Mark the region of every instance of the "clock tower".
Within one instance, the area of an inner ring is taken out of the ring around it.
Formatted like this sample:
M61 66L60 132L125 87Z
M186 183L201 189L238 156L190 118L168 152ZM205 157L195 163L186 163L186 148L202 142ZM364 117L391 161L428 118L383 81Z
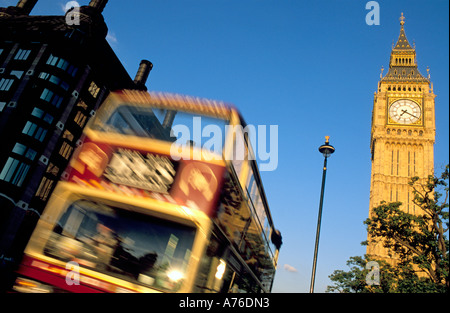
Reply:
M370 146L372 163L369 216L371 216L373 208L379 206L381 201L390 202L402 202L401 210L413 214L420 214L420 208L413 204L412 188L408 184L412 176L418 176L421 182L434 172L435 113L433 86L427 68L427 77L423 76L418 69L415 46L411 46L407 39L404 28L405 20L402 12L400 19L400 35L391 52L388 72L384 77L380 73L380 79L377 90L374 95ZM367 254L381 258L390 259L389 252L380 245L371 244L367 245Z

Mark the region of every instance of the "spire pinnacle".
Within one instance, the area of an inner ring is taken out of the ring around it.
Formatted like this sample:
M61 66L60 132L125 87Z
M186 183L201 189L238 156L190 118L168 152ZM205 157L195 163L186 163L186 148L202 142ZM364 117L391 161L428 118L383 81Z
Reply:
M404 15L403 17L403 12L401 12L401 17L399 18L400 22L400 24L402 27L405 23L404 21L405 19Z
M399 37L396 44L393 49L410 50L414 50L414 49L409 43L406 37L405 30L404 31L405 18L402 11L401 15L400 19L399 17L401 27Z

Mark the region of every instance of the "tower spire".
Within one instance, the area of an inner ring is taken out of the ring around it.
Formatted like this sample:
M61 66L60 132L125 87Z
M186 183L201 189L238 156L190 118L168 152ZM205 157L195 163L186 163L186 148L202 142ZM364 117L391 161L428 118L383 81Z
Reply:
M400 19L399 17L401 27L399 37L395 46L394 45L394 49L401 50L414 50L412 46L409 43L406 37L405 30L404 31L405 18L402 11L401 15Z
M429 80L421 75L418 69L417 64L415 46L411 46L406 36L404 27L405 21L405 17L402 12L399 19L400 23L400 33L397 42L392 48L389 66L389 70L384 78L383 76L382 81L402 82L426 82Z

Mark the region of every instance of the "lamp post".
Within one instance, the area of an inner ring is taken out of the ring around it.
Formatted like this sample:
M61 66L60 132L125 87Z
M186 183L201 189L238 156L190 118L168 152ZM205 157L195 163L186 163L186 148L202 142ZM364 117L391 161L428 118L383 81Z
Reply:
M325 136L326 140L324 144L319 147L319 152L323 153L324 159L323 172L320 199L317 228L316 235L314 255L312 272L310 288L310 293L314 293L314 288L316 268L317 262L318 248L320 233L321 222L323 202L324 191L326 175L327 165L327 159L331 154L335 152L335 148L329 144L329 136Z

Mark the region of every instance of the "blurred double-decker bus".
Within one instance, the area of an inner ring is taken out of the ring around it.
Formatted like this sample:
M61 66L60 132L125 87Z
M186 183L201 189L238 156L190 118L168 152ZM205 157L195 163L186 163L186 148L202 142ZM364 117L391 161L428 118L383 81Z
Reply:
M274 225L244 121L236 109L221 102L178 95L130 90L122 90L111 93L85 128L78 147L47 205L26 248L13 290L21 292L271 292L282 237Z

